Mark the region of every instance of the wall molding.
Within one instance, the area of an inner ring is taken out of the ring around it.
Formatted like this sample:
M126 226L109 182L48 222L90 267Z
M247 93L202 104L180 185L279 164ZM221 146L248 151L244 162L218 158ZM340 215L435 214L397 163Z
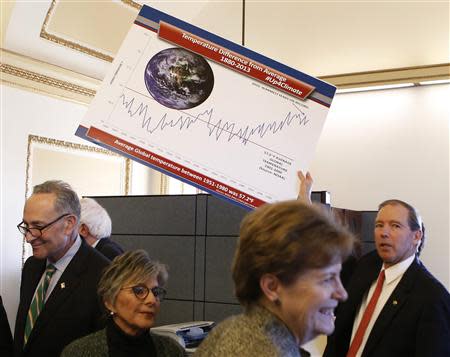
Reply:
M100 87L101 81L84 75L5 50L0 49L1 60L0 65L0 81L4 84L29 90L88 105ZM417 83L430 80L450 79L450 63L399 68L321 76L317 77L341 89L401 83Z
M103 60L109 62L113 62L113 57L105 53L93 49L70 40L68 40L50 33L48 31L48 24L56 5L56 0L53 0L48 10L43 24L40 33L40 37L58 44L69 48L89 55Z
M88 153L105 155L107 157L116 157L123 160L123 194L127 196L130 192L131 170L131 159L125 157L109 150L100 147L81 144L30 134L29 133L28 137L26 163L25 178L25 201L31 196L33 187L32 186L32 180L31 173L33 165L33 149L41 147L59 150L63 152L75 154L90 154ZM24 236L22 243L22 258L21 262L23 266L27 257L32 254L30 247L26 245L26 241Z
M7 74L25 79L31 81L47 85L67 91L89 97L93 97L95 95L95 91L87 88L54 78L30 71L17 67L7 64L0 64L1 68L1 72Z
M336 86L340 89L381 85L403 83L414 83L416 84L423 81L433 80L450 79L450 63L443 63L441 64L408 67L360 72L348 73L333 75L319 76L319 78Z
M0 49L1 60L0 65L0 82L3 84L55 97L61 99L72 101L86 105L90 103L100 85L101 81L65 69L5 50Z
M132 0L121 0L122 3L129 6L134 8L138 10L140 10L142 7L142 5Z

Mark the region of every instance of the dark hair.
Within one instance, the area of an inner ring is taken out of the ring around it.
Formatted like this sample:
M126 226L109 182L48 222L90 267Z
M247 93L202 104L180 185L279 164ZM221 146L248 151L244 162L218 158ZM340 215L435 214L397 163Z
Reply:
M262 293L259 283L262 275L266 273L274 274L283 284L288 285L294 281L299 275L309 269L326 267L334 262L341 262L351 254L354 242L354 236L346 229L332 220L332 218L310 205L305 204L299 201L287 201L282 203L267 204L255 210L244 218L241 225L240 236L232 267L232 274L235 286L235 293L242 305L247 306L257 302Z
M400 205L407 209L408 213L408 223L409 227L412 231L416 231L420 230L422 233L422 238L417 248L417 256L419 256L424 246L425 242L425 227L422 221L421 217L415 208L409 204L401 200L395 199L390 199L381 203L378 207L379 210L384 207L390 205Z

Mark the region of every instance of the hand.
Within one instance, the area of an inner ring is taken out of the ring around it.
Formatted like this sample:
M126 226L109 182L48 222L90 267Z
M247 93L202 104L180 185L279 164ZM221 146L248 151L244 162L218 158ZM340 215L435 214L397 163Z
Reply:
M305 176L301 170L297 172L298 177L300 181L300 187L298 196L298 200L299 200L305 203L310 204L312 203L311 198L312 189L313 181L312 177L308 171Z

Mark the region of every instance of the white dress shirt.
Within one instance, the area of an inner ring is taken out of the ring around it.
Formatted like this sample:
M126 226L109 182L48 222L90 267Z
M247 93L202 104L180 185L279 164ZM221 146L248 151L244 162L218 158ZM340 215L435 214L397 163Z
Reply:
M415 253L413 255L402 261L386 269L383 264L382 269L385 269L385 278L380 296L379 297L370 321L365 332L362 342L359 349L356 354L357 357L360 357L364 348L371 331L381 311L406 271L413 262L415 258ZM377 281L376 279L372 284L368 292L363 299L353 325L352 336L351 341L352 341L356 333L358 327L362 319L365 310L374 292Z

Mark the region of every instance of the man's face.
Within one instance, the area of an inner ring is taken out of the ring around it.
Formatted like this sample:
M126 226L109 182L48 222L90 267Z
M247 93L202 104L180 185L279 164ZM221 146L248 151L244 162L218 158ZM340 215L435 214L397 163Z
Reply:
M46 228L42 230L42 235L38 237L33 236L29 231L26 235L26 240L32 247L34 257L40 259L48 259L53 262L58 261L67 251L73 243L72 234L76 226L77 219L72 215L68 215L56 221ZM29 228L41 228L68 212L59 212L55 211L54 204L56 197L53 193L41 193L37 194L33 194L27 201L24 208L23 217L24 224Z
M380 209L377 215L374 233L377 252L384 262L387 268L398 263L415 254L417 245L419 244L422 234L420 230L414 231L411 230L408 223L408 210L400 204L387 205Z

